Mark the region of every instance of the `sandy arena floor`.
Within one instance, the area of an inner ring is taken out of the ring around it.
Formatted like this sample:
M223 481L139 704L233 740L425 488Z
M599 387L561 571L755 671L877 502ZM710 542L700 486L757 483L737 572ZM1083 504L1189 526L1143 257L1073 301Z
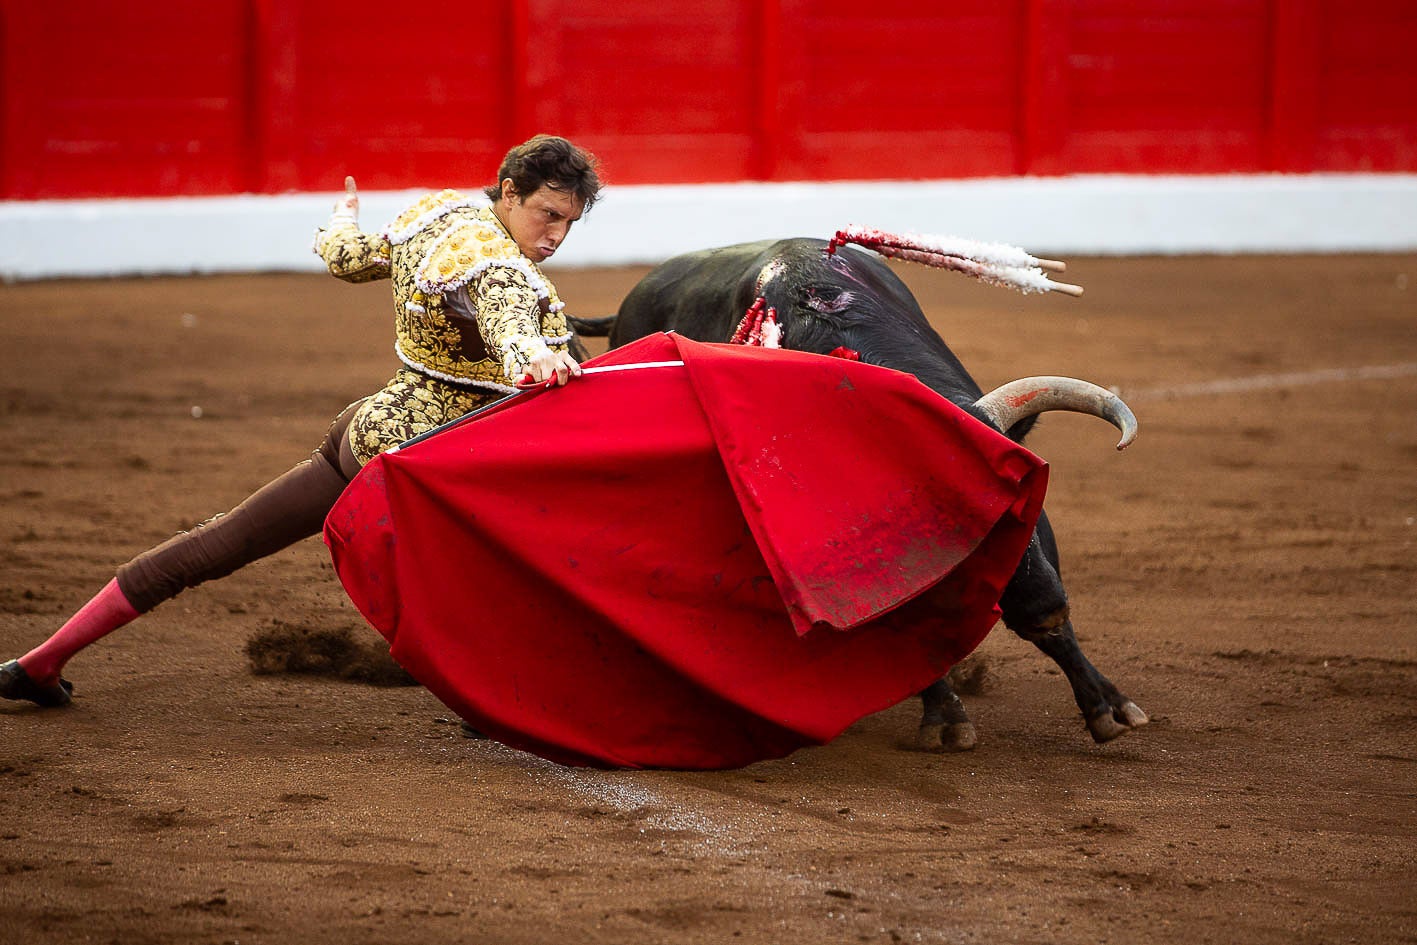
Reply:
M980 649L994 683L968 701L982 740L971 754L907 752L918 713L912 702L860 722L832 745L721 774L567 770L490 743L467 740L426 690L307 675L254 675L244 649L251 636L282 627L378 642L344 597L316 540L181 596L72 662L77 699L67 712L0 705L0 943L762 942L1361 943L1417 942L1417 255L1325 258L1074 260L1067 276L1088 288L1084 299L1022 297L914 266L900 269L938 326L984 386L1032 373L1069 373L1120 388L1142 420L1138 444L1116 455L1112 430L1092 418L1052 415L1028 442L1054 467L1048 506L1060 538L1078 631L1092 659L1153 716L1151 726L1101 748L1090 742L1063 679L1044 658L1001 628ZM31 283L0 288L0 658L38 643L135 552L228 507L312 450L341 406L381 385L394 367L387 286L348 286L324 276L281 276ZM573 312L609 313L642 269L555 273Z

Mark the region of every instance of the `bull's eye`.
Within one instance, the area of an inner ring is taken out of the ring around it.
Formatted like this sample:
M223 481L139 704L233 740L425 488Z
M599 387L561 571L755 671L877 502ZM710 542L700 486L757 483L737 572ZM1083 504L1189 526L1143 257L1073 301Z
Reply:
M823 313L833 313L842 311L852 303L853 297L851 292L843 290L830 300L823 299L814 292L809 292L806 303L813 310Z

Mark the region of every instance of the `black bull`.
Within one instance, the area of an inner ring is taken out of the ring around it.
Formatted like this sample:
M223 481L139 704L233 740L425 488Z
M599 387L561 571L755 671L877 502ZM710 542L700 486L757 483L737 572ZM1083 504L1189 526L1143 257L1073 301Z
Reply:
M997 426L976 404L983 392L926 319L918 303L900 278L877 256L846 247L829 256L822 240L793 239L743 244L682 255L655 267L625 298L609 332L612 348L655 332L672 330L698 341L727 342L747 310L760 296L777 312L783 347L825 355L844 347L859 353L860 360L907 372L983 422ZM1032 542L999 602L1005 625L1050 656L1065 673L1093 739L1103 743L1147 722L1147 715L1101 674L1081 652L1071 620L1067 595L1059 576L1059 554L1046 514L1040 518ZM920 693L924 706L918 744L925 749L963 750L975 745L974 727L947 678ZM1002 432L1019 442L1033 425L1034 417L1026 417ZM576 323L584 334L603 332L606 321Z

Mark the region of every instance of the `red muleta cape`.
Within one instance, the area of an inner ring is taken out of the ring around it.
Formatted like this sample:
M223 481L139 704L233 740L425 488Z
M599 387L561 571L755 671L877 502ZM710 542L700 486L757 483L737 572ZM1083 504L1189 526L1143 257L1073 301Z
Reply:
M392 657L462 718L499 741L565 764L700 769L734 767L828 741L862 716L896 704L935 681L982 640L997 618L996 602L1026 548L1042 504L1048 469L1039 458L961 411L908 375L880 367L799 352L692 342L676 335L654 335L592 360L586 367L682 360L684 364L588 374L566 386L513 396L465 422L372 460L349 486L326 520L325 537L342 583L364 616L390 642Z

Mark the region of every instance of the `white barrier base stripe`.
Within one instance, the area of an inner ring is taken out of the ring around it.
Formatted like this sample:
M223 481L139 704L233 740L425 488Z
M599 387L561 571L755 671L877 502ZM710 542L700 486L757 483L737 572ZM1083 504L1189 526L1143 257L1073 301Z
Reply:
M1383 380L1417 376L1417 362L1400 364L1329 369L1224 379L1158 388L1141 389L1134 391L1117 391L1129 402L1164 400L1327 383L1360 380Z
M1411 252L1417 249L1417 174L1095 175L915 181L862 181L608 186L603 197L546 268L649 264L686 251L770 238L815 237L825 240L851 220L888 231L951 232L974 240L1026 246L1032 253L1050 256L1219 253ZM327 219L336 191L284 195L0 201L0 280L85 276L290 271L324 272L324 263L310 251L310 231ZM424 191L372 191L360 194L361 216L369 227L395 217ZM694 226L664 228L664 219L693 219Z

